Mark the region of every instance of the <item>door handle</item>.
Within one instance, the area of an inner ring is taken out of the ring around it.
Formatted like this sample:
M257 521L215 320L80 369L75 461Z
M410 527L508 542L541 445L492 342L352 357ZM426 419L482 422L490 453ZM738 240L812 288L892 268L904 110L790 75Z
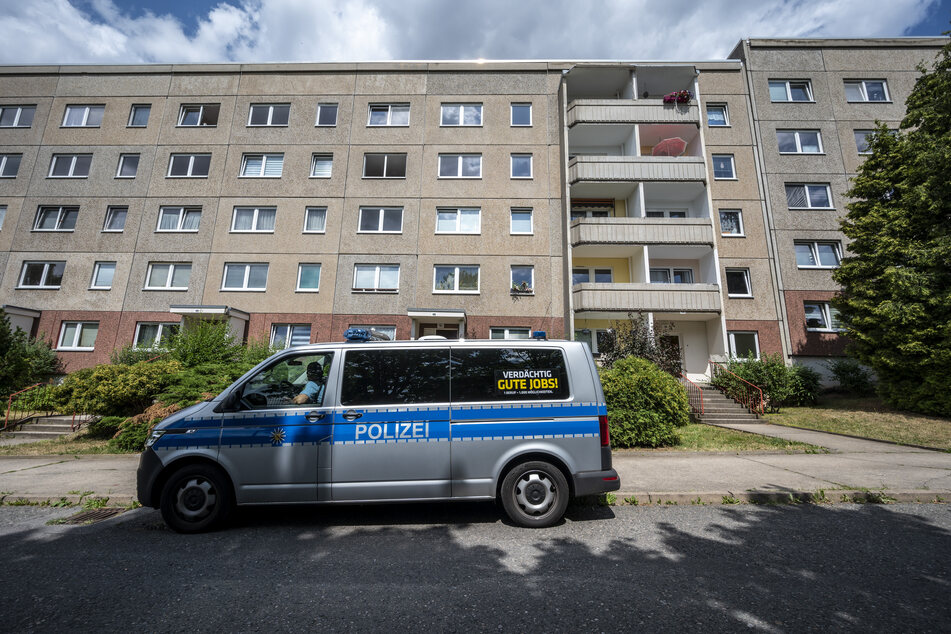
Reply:
M347 411L343 414L343 418L348 421L352 421L357 419L361 417L363 413L360 413L352 409Z
M317 411L310 411L305 416L306 420L313 423L317 422L325 417L325 413Z

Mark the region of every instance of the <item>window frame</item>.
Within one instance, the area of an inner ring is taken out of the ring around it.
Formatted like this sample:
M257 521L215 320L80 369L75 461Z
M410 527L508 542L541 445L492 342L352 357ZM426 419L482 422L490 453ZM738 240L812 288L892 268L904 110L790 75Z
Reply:
M155 233L197 233L200 229L200 225L202 208L190 206L160 206ZM178 210L178 219L176 228L172 229L161 229L163 213L172 210ZM198 225L193 229L184 229L185 220L189 212L197 212L199 220Z
M731 359L735 359L746 358L737 356L736 349L735 335L753 335L754 339L755 355L754 359L760 359L761 353L758 337L758 331L750 331L742 330L740 331L727 331L728 339L728 353Z
M274 234L275 228L267 229L259 229L258 227L261 211L273 211L275 220L274 224L276 228L276 219L277 206L251 206L237 205L233 207L232 221L229 233L247 234L252 233ZM237 229L235 228L239 210L252 210L252 216L251 229Z
M213 128L217 127L221 112L220 103L182 103L180 106L176 127L182 127L189 128L193 127L204 128ZM217 114L215 118L215 123L211 124L202 124L201 122L205 116L205 109L212 107L217 108ZM183 122L188 111L194 108L198 108L198 122L194 124L187 124Z
M817 240L793 240L795 254L798 269L819 269L832 270L840 268L843 255L841 241L827 240L815 239ZM819 249L819 245L832 245L837 261L835 265L825 265L821 264ZM809 246L812 258L817 263L814 265L804 265L799 263L798 254L796 247L803 245Z
M265 292L267 289L267 285L269 270L269 262L226 262L224 265L221 285L218 291L225 292ZM225 286L228 277L229 267L244 267L244 272L242 286L238 287L231 287ZM252 267L265 267L264 286L260 287L249 287Z
M140 157L140 153L121 153L119 157L115 178L120 179L133 179L137 177L137 173ZM126 160L131 157L135 157L135 171L131 176L127 175L122 175L123 166Z
M648 279L650 284L661 283L672 284L676 285L691 284L695 283L694 269L681 266L676 267L650 266L648 272ZM650 274L655 271L663 271L667 273L668 277L668 282L656 282L650 281ZM676 276L679 272L681 274L685 272L689 272L690 282L679 282L675 281Z
M483 156L481 153L439 153L437 156L437 180L451 180L455 179L466 180L477 180L482 178ZM463 176L463 159L467 157L478 157L479 161L479 172L477 176ZM456 170L455 175L442 176L441 171L443 158L456 157Z
M479 102L447 102L440 104L440 127L483 127L484 122L483 113L483 103ZM477 124L468 124L464 123L464 113L466 108L472 108L477 106L479 115L478 117L479 121ZM447 108L456 108L458 116L459 123L446 123L445 118L445 112Z
M130 108L130 112L126 127L131 128L147 128L151 113L151 104L132 104ZM134 124L136 111L147 108L148 112L145 124Z
M437 207L436 210L434 235L481 235L481 207ZM473 231L462 231L462 222L463 212L471 212L474 211L477 218L477 228ZM455 223L455 230L440 230L439 226L440 222L439 213L450 213L454 213Z
M787 208L791 210L834 210L834 207L830 184L826 183L797 183L784 183L784 190L787 200ZM787 190L790 187L803 187L805 196L808 206L804 207L790 207L788 202L789 198ZM824 187L829 201L829 206L825 207L811 206L811 197L808 187Z
M514 180L531 180L534 178L533 159L533 153L510 153L510 178ZM527 157L528 159L529 174L526 176L515 176L515 164L517 159L524 159Z
M397 102L399 103L369 103L368 108L367 127L410 127L411 103ZM379 109L385 107L387 111L386 123L372 123L372 116L374 108ZM406 123L396 124L392 123L394 108L401 108L406 107Z
M351 292L368 293L398 293L400 281L401 267L399 263L388 263L368 264L354 263ZM367 269L372 267L374 270L374 287L357 287L356 282L359 268ZM396 268L396 286L383 288L379 286L384 267Z
M886 79L843 79L843 87L846 97L846 103L892 103L891 93L888 87ZM872 100L868 98L868 94L867 83L881 83L885 97L883 100ZM845 87L849 85L858 85L860 94L864 98L857 100L849 99L848 92Z
M531 340L531 336L532 328L528 327L503 327L490 327L490 340L507 340L520 341ZM513 331L526 332L526 337L510 337L509 334ZM492 334L498 332L501 331L502 337L493 337Z
M394 235L403 233L404 208L396 206L377 207L369 206L359 206L357 232L359 234L389 234ZM400 222L400 227L398 231L390 230L384 230L385 218L387 210L399 210ZM378 212L378 219L377 226L380 228L376 230L369 230L363 229L363 220L365 212Z
M876 133L876 129L853 129L853 135L856 145L858 155L863 156L867 156L872 154L868 141L868 137ZM864 138L866 148L864 152L859 145L859 140L858 135L861 134Z
M50 168L47 177L53 179L64 179L73 178L75 179L88 178L91 170L93 154L91 153L64 154L54 153L51 158ZM64 175L58 175L54 174L54 170L59 160L70 158L68 173ZM82 157L88 157L89 161L86 173L78 175L75 173L78 161Z
M825 149L822 140L821 130L817 129L798 129L776 128L777 140L777 148L780 155L825 155ZM815 133L817 138L818 151L814 152L803 151L803 146L801 138L801 133ZM782 133L789 134L793 134L796 147L796 151L783 151L780 147L779 135Z
M317 104L317 108L315 122L315 127L336 127L339 113L339 102L324 102ZM321 113L322 109L326 107L332 107L334 111L333 124L324 123L320 123Z
M166 348L162 344L163 340L172 335L166 334L166 330L172 327L180 328L180 322L157 322L145 321L143 322L136 322L136 326L133 341L133 348L144 350L163 350ZM148 346L139 345L141 326L158 326L158 330L152 345Z
M7 211L8 206L5 204L0 204L0 232L2 229Z
M510 102L510 127L533 127L533 104L530 102ZM516 107L527 107L528 111L529 119L527 124L521 123L515 123L515 111Z
M275 179L283 178L284 152L272 152L270 153L243 153L239 173L239 178L252 178ZM258 158L259 156L261 160L261 166L258 174L253 174L248 172L248 160ZM280 173L276 175L267 175L268 164L279 159L280 163Z
M19 168L22 162L22 153L0 153L0 178L8 178L12 179L18 177ZM10 162L10 157L17 157L16 168L11 175L7 173L7 167Z
M406 178L407 162L407 153L403 152L365 152L363 156L363 161L362 178L370 180L398 180ZM371 156L377 157L380 156L384 157L383 175L379 176L371 176L367 175L367 159ZM403 161L403 175L387 175L390 157L402 157Z
M166 178L209 178L210 170L210 164L212 153L206 153L170 153L168 167L166 174ZM172 167L177 157L189 157L187 172L186 174L172 174ZM196 158L208 156L208 173L202 174L194 174L195 162Z
M716 128L731 127L729 115L728 103L716 102L714 103L707 103L705 109L706 120L708 128ZM722 109L724 123L720 124L714 124L710 122L709 114L711 108L717 108Z
M306 323L272 322L270 330L269 346L273 349L285 350L293 347L292 342L294 338L293 331L298 328L307 328L307 338L308 340L306 344L296 344L299 345L310 345L313 335L313 329L312 324ZM278 328L287 328L286 335L283 347L277 348L275 341Z
M728 298L753 298L750 270L748 267L726 267L724 271L724 283L726 287ZM731 293L729 289L729 274L742 274L746 289L746 293Z
M14 116L13 125L0 125L0 128L14 128L27 129L32 128L32 124L35 119L36 109L36 105L1 104L0 107L0 120L2 120L2 115L5 110L9 110L16 109L16 115ZM30 118L30 125L20 125L20 122L23 117L23 112L26 110L32 110L32 114Z
M512 294L523 295L535 295L535 288L534 265L528 264L512 264L510 267L510 291ZM530 269L530 283L528 288L524 290L516 290L515 273L516 269Z
M289 127L291 103L250 103L249 108L248 119L246 127ZM273 123L274 111L275 107L287 107L287 122L283 123ZM267 108L267 119L266 123L252 123L253 115L256 108Z
M745 237L745 227L743 221L742 209L718 209L718 221L720 225L720 237L735 238ZM723 230L722 215L723 213L733 214L735 213L737 217L737 222L739 231L736 233L725 233Z
M98 285L96 284L99 272L105 267L102 265L111 265L113 278L114 279L117 265L117 261L96 261L94 264L92 275L90 282L89 290L112 290L112 282L107 286Z
M311 163L310 178L327 179L332 178L333 168L333 153L313 153ZM317 165L319 160L326 160L329 159L330 171L326 176L318 175L317 172Z
M433 275L432 294L457 294L476 295L481 293L481 266L478 264L433 264ZM475 290L469 289L459 290L460 278L460 269L465 269L467 268L476 268L476 274L477 284ZM437 269L453 268L453 282L454 288L449 290L436 288L437 279Z
M64 320L61 324L60 333L56 350L71 351L93 351L95 348L95 341L98 336L99 321ZM83 332L86 328L94 325L96 332L92 346L80 346L79 344L82 339ZM70 344L64 346L64 340L67 328L72 325L76 325L75 336Z
M846 331L846 328L833 326L834 322L839 320L833 318L833 310L837 316L838 312L829 301L803 301L805 321L805 329L809 332L815 332L838 333ZM823 327L809 327L808 322L809 318L805 308L809 306L813 306L817 307L826 325Z
M21 269L16 288L21 289L44 290L59 290L62 285L62 276L65 276L66 261L62 260L49 261L45 260L24 260L21 265ZM43 271L41 275L41 284L30 286L24 284L24 279L29 265L43 265ZM49 284L50 271L58 264L63 264L60 283L56 285Z
M730 180L738 180L736 173L735 158L734 154L711 154L711 171L713 176L713 180L729 181ZM718 157L721 158L729 158L731 170L731 176L727 177L725 176L717 176L715 163Z
M523 208L517 207L515 208L510 208L510 235L534 235L534 217L533 208ZM527 213L529 217L530 230L526 232L515 231L514 222L514 215L517 213Z
M128 218L128 213L129 209L128 206L124 206L118 205L114 206L110 205L107 208L101 232L116 233L122 233L124 230L125 224ZM120 211L120 210L125 212L122 222L122 227L118 229L110 229L110 221L114 216L116 212Z
M300 262L298 265L298 270L295 288L295 292L310 293L317 293L319 292L322 269L321 263L313 262ZM317 267L317 285L315 288L305 287L301 287L301 280L303 273L305 267Z
M810 79L768 79L768 92L771 103L815 103L815 98ZM781 83L785 84L786 100L774 100L770 88L772 83ZM809 98L804 100L792 99L792 84L798 84L800 83L804 85Z
M192 269L192 262L183 262L149 261L147 268L145 282L142 291L188 291L189 285L183 287L177 286L171 286L174 280L176 271L180 267L188 267L189 275L188 283L190 284L190 277ZM152 276L152 271L155 266L168 266L169 270L166 280L167 286L148 286Z
M60 128L100 128L102 119L104 115L105 104L67 104L65 108L64 114ZM68 125L67 122L71 108L80 108L85 109L83 116L82 123L78 125ZM90 114L97 108L102 110L99 119L99 123L94 125L88 123Z
M74 211L78 222L79 206L67 205L40 205L37 210L31 231L35 232L54 233L71 233L75 231L75 225L71 228L62 228L64 217L67 213ZM39 228L41 216L48 210L57 210L57 218L54 228Z
M326 234L327 212L327 206L305 206L304 223L302 233L305 234ZM318 230L308 230L307 228L308 222L307 222L309 214L313 211L323 211L323 222L322 229Z
M576 282L579 284L587 283L608 284L613 284L615 279L613 267L609 266L572 266L570 273L571 277L571 284L573 287L576 283L574 280L577 271L585 270L587 274L587 280L583 282ZM597 282L597 276L598 272L604 273L605 271L609 273L611 280L608 282Z

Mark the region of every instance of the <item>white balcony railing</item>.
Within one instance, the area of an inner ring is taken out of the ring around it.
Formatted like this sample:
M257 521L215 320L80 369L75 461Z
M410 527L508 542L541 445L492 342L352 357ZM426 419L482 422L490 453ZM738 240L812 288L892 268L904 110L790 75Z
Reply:
M569 162L569 182L573 184L581 182L620 182L653 181L681 182L686 181L706 181L705 166L703 157L606 156L578 155Z
M567 115L569 127L579 123L699 123L700 110L695 102L687 105L664 104L661 98L636 100L614 99L576 99L569 103Z
M718 313L722 310L719 288L716 284L659 284L637 283L632 284L612 283L583 283L572 286L574 311L613 312L642 311L647 312L669 312Z
M609 244L641 244L714 245L714 234L711 220L707 218L650 218L611 217L607 218L588 218L572 221L570 229L571 246Z

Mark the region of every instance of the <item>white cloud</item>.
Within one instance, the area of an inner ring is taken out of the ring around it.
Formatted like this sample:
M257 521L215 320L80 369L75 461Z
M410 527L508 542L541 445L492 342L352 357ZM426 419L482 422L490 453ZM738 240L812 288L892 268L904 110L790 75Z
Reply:
M0 10L0 63L80 63L326 61L389 59L715 59L724 57L740 38L748 37L900 36L922 21L939 0L709 0L703 2L626 0L485 0L475 3L434 0L336 0L222 0L195 23L184 24L174 14L132 13L109 0L35 0L4 3Z

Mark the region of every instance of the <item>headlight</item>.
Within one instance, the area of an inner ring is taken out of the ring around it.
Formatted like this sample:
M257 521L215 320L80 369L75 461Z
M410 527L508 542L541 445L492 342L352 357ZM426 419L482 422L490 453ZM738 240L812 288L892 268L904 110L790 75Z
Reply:
M165 434L165 431L161 430L153 430L145 443L145 448L148 448L155 444L155 442Z

